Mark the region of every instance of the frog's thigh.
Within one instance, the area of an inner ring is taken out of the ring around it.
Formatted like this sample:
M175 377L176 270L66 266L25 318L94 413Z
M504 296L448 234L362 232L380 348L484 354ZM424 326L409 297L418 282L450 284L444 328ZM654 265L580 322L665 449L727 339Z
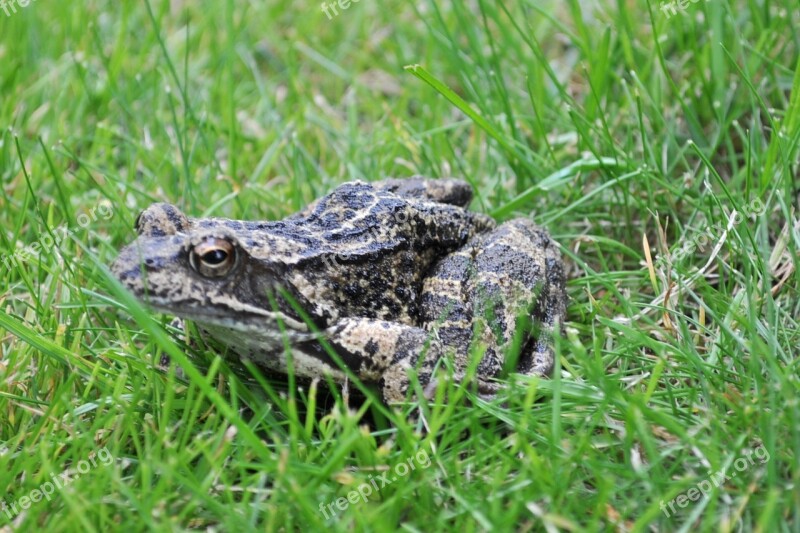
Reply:
M565 301L563 268L557 246L550 238L547 232L526 219L515 219L502 225L484 238L483 245L476 254L474 284L471 288L471 296L474 300L476 320L487 316L494 317L491 326L483 329L483 340L491 346L506 350L513 339L517 325L517 316L528 311L538 329L534 329L536 336L523 343L517 366L517 372L532 375L546 375L552 370L554 357L550 342L554 325L563 318Z
M442 342L456 351L455 361L457 368L464 369L467 363L469 348L476 333L486 350L478 367L479 376L487 377L496 375L503 367L503 360L516 332L518 317L523 313L530 313L533 321L539 323L538 336L523 343L516 370L524 374L543 375L549 372L553 363L553 354L549 343L553 326L564 316L564 278L559 251L545 230L524 219L516 219L502 225L494 230L474 238L458 251L442 259L432 270L422 286L421 317L426 329L437 329Z
M528 235L520 235L520 229L509 223L472 239L463 248L441 260L431 272L423 285L421 305L424 327L437 329L442 342L456 351L455 362L459 370L466 369L472 340L478 340L486 348L478 367L478 375L485 377L495 376L503 368L504 347L513 336L516 326L516 309L522 296L533 293L536 288L534 282L525 283L526 279L535 278L543 259Z
M437 361L445 354L441 343L424 330L419 328L385 321L363 318L345 318L326 330L328 340L334 349L343 356L345 363L362 379L380 383L384 399L387 403L404 402L410 383L408 373L409 369L416 368L420 383L424 388L429 382ZM418 359L424 354L423 361Z
M473 319L472 303L467 294L469 278L474 269L472 257L476 246L480 241L478 237L459 250L441 259L429 273L423 283L420 304L420 316L423 327L427 330L434 330L438 332L438 337L446 347L454 349L454 365L460 372L467 367L469 349L471 344L473 327L472 323Z

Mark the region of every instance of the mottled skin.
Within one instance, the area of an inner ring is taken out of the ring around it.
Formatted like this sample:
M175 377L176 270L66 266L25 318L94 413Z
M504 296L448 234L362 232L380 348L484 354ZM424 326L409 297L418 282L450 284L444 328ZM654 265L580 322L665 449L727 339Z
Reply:
M553 353L549 343L552 332L564 319L566 298L563 269L558 249L544 230L525 219L516 219L497 227L491 217L467 211L473 190L463 181L412 179L346 183L284 221L254 222L219 219L190 219L170 204L154 204L141 213L136 224L139 238L120 253L111 270L129 290L158 310L196 321L204 331L239 354L275 371L287 372L286 350L278 321L282 321L291 346L295 373L311 378L327 374L341 382L347 377L320 344L318 338L284 295L298 304L351 371L365 381L379 383L386 402L403 401L410 385L408 370L416 366L421 385L433 385L433 371L440 358L452 357L458 379L462 379L472 348L484 351L477 370L479 391L490 394L497 389L490 380L502 370L516 334L517 356L511 369L529 375L547 375L553 366Z

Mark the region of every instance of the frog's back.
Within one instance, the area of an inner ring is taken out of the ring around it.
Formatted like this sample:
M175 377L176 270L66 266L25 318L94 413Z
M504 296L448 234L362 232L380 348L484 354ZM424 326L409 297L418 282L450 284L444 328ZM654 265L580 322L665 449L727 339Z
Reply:
M472 236L494 223L481 216L454 205L432 201L420 196L422 189L418 186L412 191L415 196L401 196L386 188L377 188L367 183L353 182L344 184L314 204L314 208L302 216L294 216L270 228L265 239L275 238L278 234L295 242L305 241L307 245L302 256L287 266L287 280L302 297L313 304L315 316L329 320L350 317L376 318L412 325L419 323L419 298L424 277L437 260L461 246Z

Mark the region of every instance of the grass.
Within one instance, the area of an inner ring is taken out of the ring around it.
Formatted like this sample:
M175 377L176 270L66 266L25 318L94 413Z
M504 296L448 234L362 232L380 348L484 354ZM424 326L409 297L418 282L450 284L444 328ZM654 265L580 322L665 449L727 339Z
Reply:
M706 531L797 531L800 505L800 453L798 163L800 132L800 17L794 0L707 0L670 12L647 2L359 2L329 19L315 2L110 2L68 3L39 0L7 16L0 10L0 281L0 498L18 512L0 510L0 524L11 530L337 530ZM527 215L550 229L568 261L570 298L566 336L558 342L558 367L551 380L517 379L497 402L477 402L469 390L450 391L454 400L423 402L426 432L407 406L395 412L347 393L235 372L212 346L188 350L165 318L146 312L110 280L106 266L132 238L136 213L154 201L171 201L192 215L277 220L347 180L415 175L462 176L477 188L473 208L502 220ZM162 353L170 353L189 372L185 382L153 368ZM375 481L367 501L334 503ZM47 485L65 477L72 482L44 497ZM383 488L382 474L397 478Z

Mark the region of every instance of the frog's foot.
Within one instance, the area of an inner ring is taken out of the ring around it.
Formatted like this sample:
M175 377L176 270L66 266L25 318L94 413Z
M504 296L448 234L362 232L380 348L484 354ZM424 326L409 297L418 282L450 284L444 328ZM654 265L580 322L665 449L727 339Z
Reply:
M156 366L158 369L164 372L168 372L171 366L175 366L175 375L181 379L186 379L186 375L182 367L173 364L168 354L162 353L160 358ZM183 319L176 317L170 321L169 327L185 332L182 336L185 343L186 340L185 331L185 324Z
M555 361L555 355L552 344L553 336L563 334L563 321L566 314L566 308L567 298L565 284L565 275L561 255L557 246L544 231L539 229L539 239L545 254L545 263L546 281L540 297L540 303L534 312L533 319L539 323L539 331L530 348L524 349L516 370L521 374L533 376L550 375Z

